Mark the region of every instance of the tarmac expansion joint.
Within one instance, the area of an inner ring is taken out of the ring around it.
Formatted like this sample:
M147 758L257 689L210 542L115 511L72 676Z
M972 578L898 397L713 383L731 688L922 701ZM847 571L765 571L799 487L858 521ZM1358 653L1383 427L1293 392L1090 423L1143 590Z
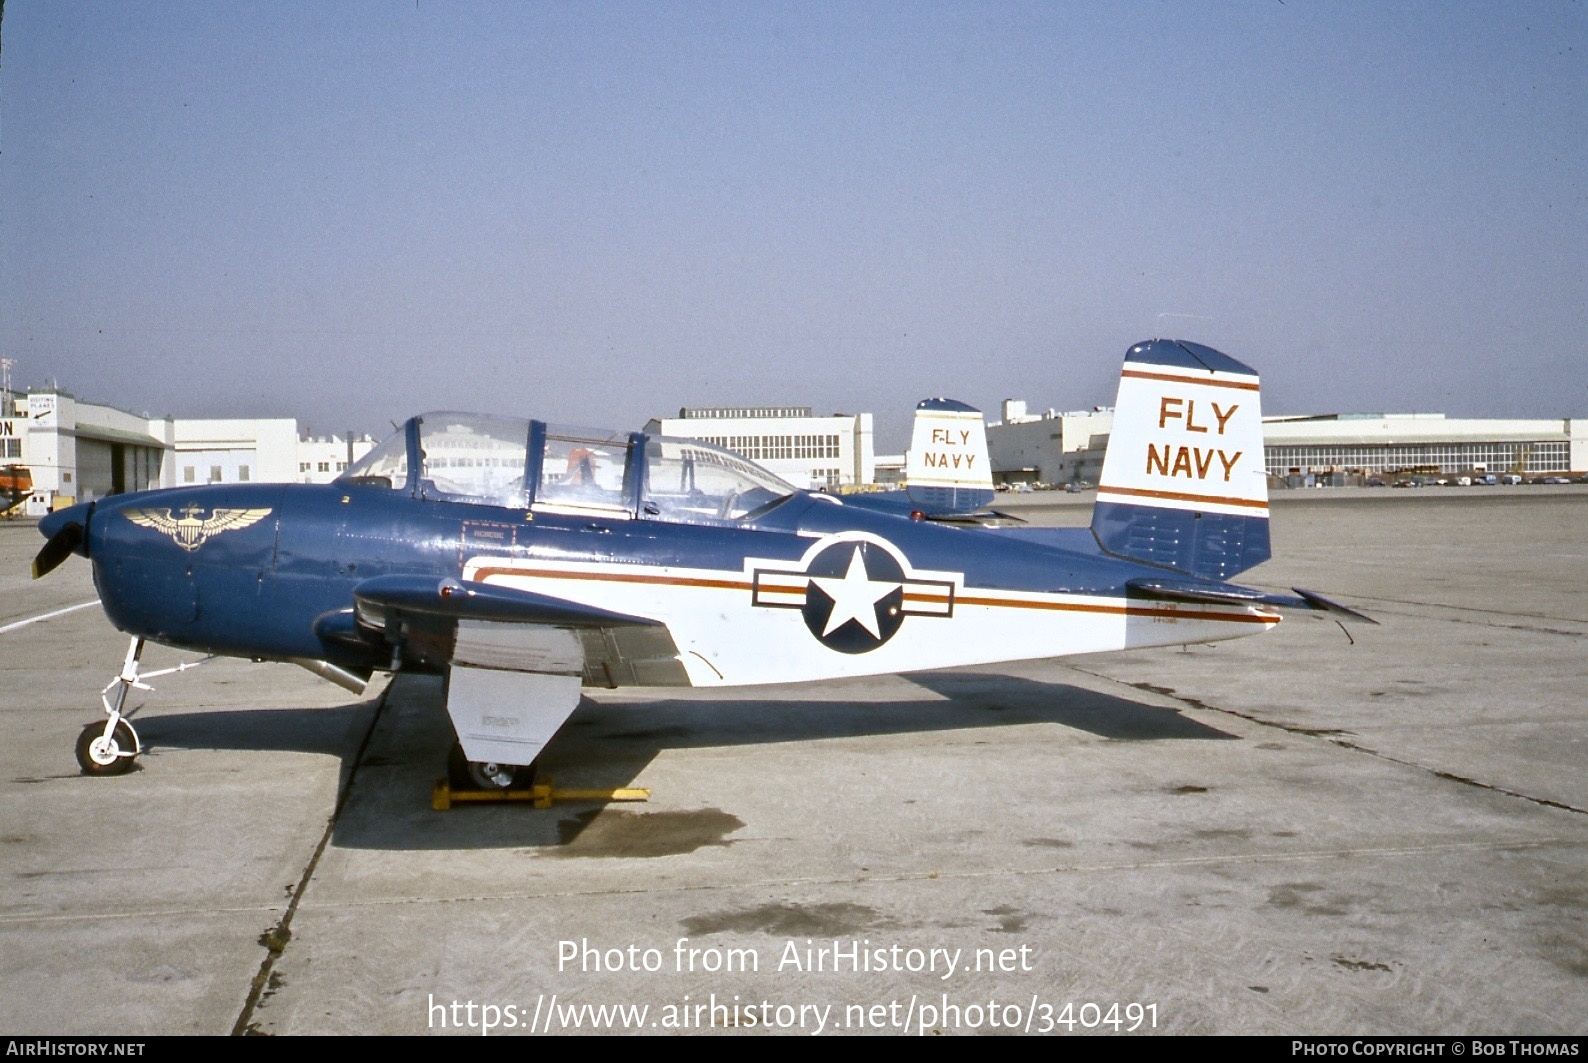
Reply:
M253 1014L264 999L276 990L281 981L274 971L277 959L282 956L292 936L291 923L311 881L318 864L330 842L342 811L349 799L358 770L385 707L391 688L388 684L377 701L367 728L359 743L357 750L321 836L297 883L287 889L291 898L280 920L260 935L258 941L266 950L266 954L251 981L245 1003L230 1032L232 1036L265 1036Z

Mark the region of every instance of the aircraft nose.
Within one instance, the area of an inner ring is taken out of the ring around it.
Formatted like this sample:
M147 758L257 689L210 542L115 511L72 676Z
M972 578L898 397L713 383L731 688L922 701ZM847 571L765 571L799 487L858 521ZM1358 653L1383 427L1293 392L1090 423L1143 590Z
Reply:
M48 515L40 521L40 530L48 539L36 556L31 568L32 578L39 579L60 565L72 552L87 556L87 533L90 516L94 507L94 503L82 503Z
M48 514L39 521L38 529L45 538L53 538L65 527L72 524L86 526L93 503L84 502Z

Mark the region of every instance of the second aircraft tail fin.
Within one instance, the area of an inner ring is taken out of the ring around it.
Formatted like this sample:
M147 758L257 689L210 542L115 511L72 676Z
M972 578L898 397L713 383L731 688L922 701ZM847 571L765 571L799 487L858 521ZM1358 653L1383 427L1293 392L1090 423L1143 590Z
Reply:
M995 496L991 474L984 421L981 411L952 399L926 399L917 404L911 447L906 464L905 490L911 503L930 517L974 512L990 503Z

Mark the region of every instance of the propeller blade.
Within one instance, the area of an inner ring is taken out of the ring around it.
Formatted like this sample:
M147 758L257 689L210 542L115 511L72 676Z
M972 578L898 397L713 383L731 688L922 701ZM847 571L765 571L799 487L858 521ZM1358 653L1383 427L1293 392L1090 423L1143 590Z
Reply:
M84 525L74 522L65 525L50 538L36 556L32 564L32 578L36 580L41 578L57 567L84 543Z

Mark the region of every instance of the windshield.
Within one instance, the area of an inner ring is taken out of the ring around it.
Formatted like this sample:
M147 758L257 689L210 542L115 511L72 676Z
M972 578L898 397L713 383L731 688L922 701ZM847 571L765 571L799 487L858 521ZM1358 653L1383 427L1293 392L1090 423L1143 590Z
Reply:
M408 476L406 430L397 430L347 469L335 482L398 489L406 487Z
M698 441L662 437L649 439L646 448L646 477L642 506L643 515L656 519L686 522L737 520L756 513L793 494L796 489L768 471L732 453Z

